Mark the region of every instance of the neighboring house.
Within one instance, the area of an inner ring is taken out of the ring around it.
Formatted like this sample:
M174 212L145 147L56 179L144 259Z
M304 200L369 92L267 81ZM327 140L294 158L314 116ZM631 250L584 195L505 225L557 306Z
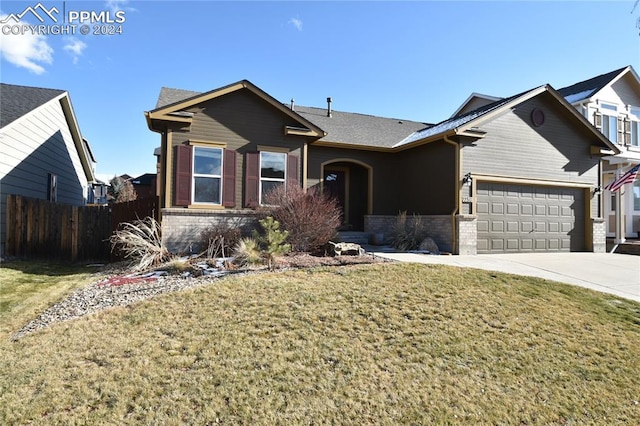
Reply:
M640 79L632 67L629 66L559 89L560 93L597 128L614 143L621 152L617 155L604 157L603 166L603 187L632 167L640 163ZM612 237L617 236L620 243L625 238L637 238L640 232L640 179L636 179L635 183L626 185L616 193L606 192L604 199L604 215L607 225L607 235ZM616 211L621 213L616 220ZM616 223L620 225L616 230Z
M90 185L95 179L94 159L87 141L83 138L74 113L68 91L22 86L0 83L0 239L2 246L1 252L4 253L5 236L6 198L8 194L12 194L48 200L59 203L77 205L85 205Z
M163 238L172 251L188 250L198 239L199 230L215 221L226 220L241 223L253 217L252 210L263 202L264 193L278 185L301 185L306 188L318 187L338 197L343 209L345 226L373 233L388 233L400 210L422 216L431 234L442 250L460 254L542 251L605 251L605 239L599 189L601 155L620 151L548 84L508 98L495 100L435 125L331 110L330 97L327 109L284 105L246 80L204 93L162 88L156 108L145 113L149 128L161 135L158 182L161 206Z
M138 199L153 197L157 196L156 182L157 176L156 174L146 173L130 180L136 192Z

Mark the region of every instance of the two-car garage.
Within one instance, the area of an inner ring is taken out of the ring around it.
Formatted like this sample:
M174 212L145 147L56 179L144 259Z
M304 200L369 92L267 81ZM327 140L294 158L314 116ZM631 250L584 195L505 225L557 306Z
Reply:
M517 184L479 181L476 190L477 238L477 253L483 253L572 251L582 251L586 249L585 240L585 192L584 188Z

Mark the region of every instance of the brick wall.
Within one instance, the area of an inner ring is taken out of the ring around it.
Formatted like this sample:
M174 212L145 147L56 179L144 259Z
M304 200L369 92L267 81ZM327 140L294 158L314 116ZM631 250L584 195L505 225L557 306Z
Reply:
M606 252L606 231L605 220L602 218L596 218L592 220L592 228L593 248L593 252L598 253L602 253Z
M242 210L216 210L173 208L166 208L161 210L162 216L161 222L162 240L168 250L173 253L199 253L207 248L199 246L200 233L209 226L222 223L235 227L241 228L243 235L248 234L257 226L257 216L255 212Z
M456 215L456 226L458 243L457 254L462 255L473 255L477 254L477 216L473 215Z
M452 227L451 216L447 215L434 215L430 216L426 215L424 216L419 216L423 221L427 229L429 236L436 242L441 252L452 252ZM396 215L365 215L364 231L373 234L383 234L384 241L388 243L391 239L391 233L397 219ZM413 220L413 215L407 215L407 223L410 224Z

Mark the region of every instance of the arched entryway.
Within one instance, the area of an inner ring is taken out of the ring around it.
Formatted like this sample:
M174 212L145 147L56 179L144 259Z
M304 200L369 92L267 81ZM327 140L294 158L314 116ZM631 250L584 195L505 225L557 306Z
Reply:
M341 159L337 159L322 164L322 188L323 192L335 197L338 201L342 210L343 216L342 230L347 230L362 231L364 228L364 216L371 213L371 200L372 196L371 173L371 167L363 163L351 160Z

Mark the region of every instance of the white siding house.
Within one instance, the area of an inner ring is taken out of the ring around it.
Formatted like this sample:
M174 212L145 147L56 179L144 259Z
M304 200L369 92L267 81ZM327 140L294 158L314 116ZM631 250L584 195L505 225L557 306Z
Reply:
M7 195L12 194L48 200L62 204L85 205L90 183L95 180L94 160L87 142L82 137L67 91L13 85L1 83L0 88L0 254L4 254L6 232L6 203Z
M604 157L602 168L602 188L640 162L640 80L631 65L590 79L559 90L565 98L620 149L620 154ZM607 236L621 239L638 237L640 232L640 179L636 179L633 184L625 184L617 194L604 190L604 216L607 227ZM616 211L622 212L616 220ZM620 228L616 233L616 223Z

